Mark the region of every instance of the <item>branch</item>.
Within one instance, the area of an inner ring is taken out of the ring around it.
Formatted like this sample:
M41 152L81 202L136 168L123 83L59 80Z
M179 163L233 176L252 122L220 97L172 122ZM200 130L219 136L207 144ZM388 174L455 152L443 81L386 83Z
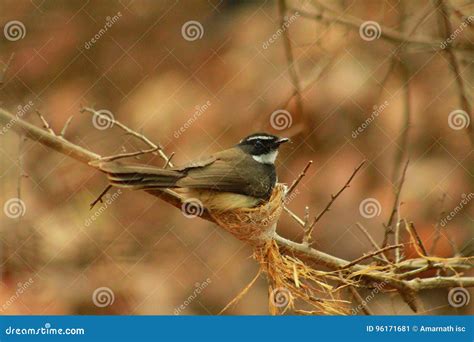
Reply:
M395 288L410 289L418 291L425 289L458 286L474 286L474 277L438 277L421 279L405 280L397 279L393 271L406 270L416 270L428 266L433 269L453 269L472 268L472 258L459 258L443 259L432 261L425 258L419 258L404 261L398 264L381 266L373 271L373 266L357 264L350 267L342 272L352 272L359 277L371 281L384 282ZM86 164L91 167L95 167L93 161L101 159L99 155L32 125L0 108L0 124L4 125L2 135L6 130L10 129L70 157ZM302 258L306 258L317 265L324 265L335 270L343 268L350 262L315 249L304 243L297 243L282 237L274 232L273 238L284 252L294 254ZM180 209L183 199L172 190L148 190L149 193ZM216 223L205 209L200 217L209 221Z
M436 0L436 4L440 11L439 13L439 17L444 26L445 39L446 43L446 47L444 50L448 57L449 64L455 78L459 96L460 101L462 109L466 112L470 119L470 122L472 122L472 109L467 97L465 84L463 79L461 75L460 68L456 56L453 51L453 46L448 39L453 32L453 28L449 19L449 15L447 7L444 1L440 0ZM474 146L474 135L473 124L469 124L471 125L467 125L466 130L470 139L472 145Z
M359 18L346 16L336 10L331 8L325 4L319 3L319 6L323 7L326 11L323 13L312 13L296 8L290 8L294 12L298 12L303 17L311 19L330 23L335 22L346 26L352 29L359 30L360 27L365 21ZM441 50L442 41L435 40L431 38L420 36L415 36L405 35L388 27L380 25L381 26L380 37L388 41L395 43L406 43L425 46L432 48L435 51ZM472 51L474 50L474 46L471 44L463 44L457 43L452 46L453 49ZM335 14L332 14L327 12L328 11Z
M315 225L321 218L325 213L329 211L332 204L343 191L350 186L351 181L366 162L366 160L363 160L354 170L351 176L350 177L344 185L335 195L331 195L331 199L330 200L326 206L314 219L309 228L312 231Z
M388 242L388 236L393 233L392 226L395 215L398 212L400 204L400 196L402 188L404 183L407 170L409 162L409 160L407 160L397 187L395 193L394 202L392 210L387 223L385 226L385 232L384 239L382 244L382 248L386 246Z
M294 90L294 96L296 96L297 111L301 116L303 112L303 104L301 92L301 88L299 78L296 70L291 42L289 35L288 29L283 29L283 39L286 57L288 66L288 70L293 84ZM287 9L286 0L279 0L278 2L280 25L281 28L284 28L286 22L284 17L286 13Z

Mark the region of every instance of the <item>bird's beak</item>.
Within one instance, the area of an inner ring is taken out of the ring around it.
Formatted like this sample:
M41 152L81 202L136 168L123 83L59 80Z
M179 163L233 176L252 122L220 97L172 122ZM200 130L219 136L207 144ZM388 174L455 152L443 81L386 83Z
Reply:
M291 140L288 138L279 138L281 139L277 140L277 144L279 145L286 142L288 142Z

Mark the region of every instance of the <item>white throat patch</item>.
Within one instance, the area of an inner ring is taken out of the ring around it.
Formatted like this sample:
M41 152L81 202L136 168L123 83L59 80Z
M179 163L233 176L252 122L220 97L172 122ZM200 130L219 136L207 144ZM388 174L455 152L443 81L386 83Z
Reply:
M265 164L274 164L275 161L278 154L278 151L271 151L273 152L269 152L269 153L256 156L252 156L253 159L260 163Z

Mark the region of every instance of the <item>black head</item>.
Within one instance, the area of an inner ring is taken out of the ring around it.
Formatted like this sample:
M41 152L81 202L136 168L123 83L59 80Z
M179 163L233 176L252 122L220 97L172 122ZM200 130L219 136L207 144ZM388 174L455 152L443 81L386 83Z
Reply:
M244 138L238 145L243 151L254 156L266 155L273 152L277 151L280 145L285 142L290 140L287 138L280 138L276 136L266 133L255 133Z

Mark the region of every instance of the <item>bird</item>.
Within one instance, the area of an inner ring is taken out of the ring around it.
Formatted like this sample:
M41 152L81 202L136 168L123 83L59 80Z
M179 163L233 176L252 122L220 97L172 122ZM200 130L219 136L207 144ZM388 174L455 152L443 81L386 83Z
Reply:
M99 170L106 173L111 186L139 190L171 189L178 193L186 199L199 200L206 209L216 211L227 211L242 208L253 208L269 200L277 181L275 163L279 148L282 144L288 142L289 138L283 138L267 133L254 133L242 139L239 143L232 147L215 153L208 157L191 162L182 166L164 169L159 167L142 164L130 163L125 163L117 161L106 161L98 163Z

